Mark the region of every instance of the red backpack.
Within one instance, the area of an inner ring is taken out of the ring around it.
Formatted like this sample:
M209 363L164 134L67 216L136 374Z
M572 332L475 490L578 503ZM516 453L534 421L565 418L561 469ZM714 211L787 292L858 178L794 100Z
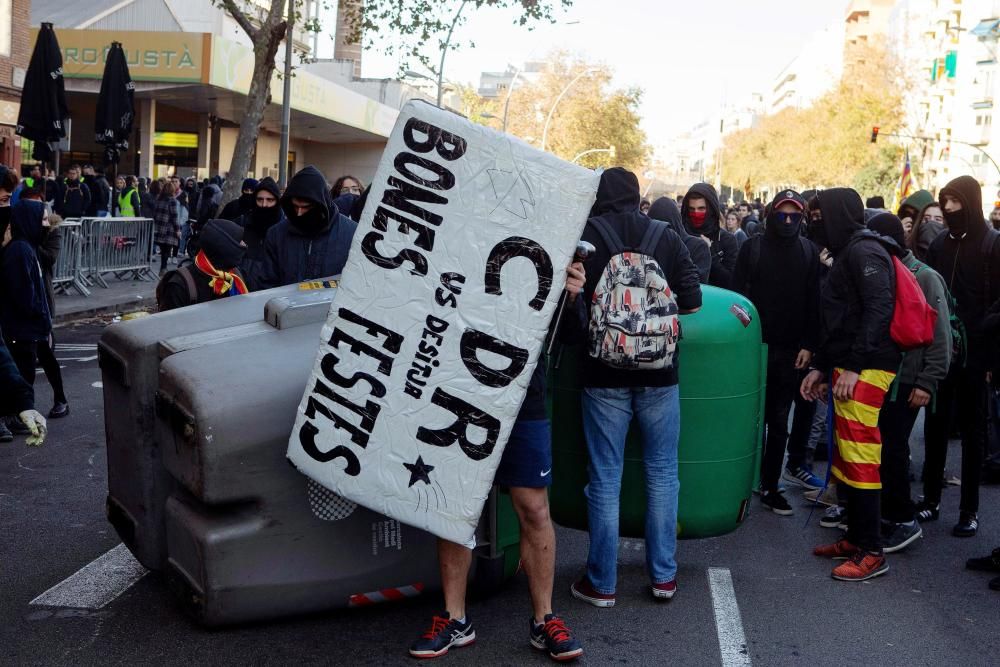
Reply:
M929 305L914 275L897 256L892 257L896 280L895 303L890 328L891 338L903 352L928 346L933 342L935 325L938 314L936 310Z

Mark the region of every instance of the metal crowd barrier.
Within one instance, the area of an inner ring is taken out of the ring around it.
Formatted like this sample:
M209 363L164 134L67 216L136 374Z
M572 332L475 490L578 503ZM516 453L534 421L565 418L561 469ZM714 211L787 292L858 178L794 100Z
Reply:
M72 288L84 296L90 296L89 288L96 283L105 288L110 287L104 278L109 273L120 279L128 275L139 280L157 280L158 276L150 267L154 244L154 221L149 218L85 218L64 220L60 225L63 230L63 246L53 270L53 286L63 294Z
M84 244L82 222L69 220L61 223L59 227L62 232L62 246L53 268L52 280L54 289L61 293L67 293L72 287L83 296L90 296L90 292L85 283L85 279L81 270L82 252Z
M87 283L95 282L103 287L109 287L103 276L110 273L119 279L130 274L133 278L141 280L156 280L157 276L150 268L153 250L154 222L149 218L81 218L83 245L81 256L81 274Z

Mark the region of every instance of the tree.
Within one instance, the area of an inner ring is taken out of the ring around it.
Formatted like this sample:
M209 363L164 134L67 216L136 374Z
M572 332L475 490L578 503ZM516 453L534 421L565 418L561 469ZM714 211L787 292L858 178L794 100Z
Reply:
M217 0L244 30L252 42L255 59L254 68L232 160L223 192L223 201L239 198L243 177L247 174L265 108L270 100L270 85L275 66L275 56L288 28L284 15L287 0L270 0L267 9L253 19L259 19L258 27L250 17L252 13L250 0ZM242 8L238 2L246 3Z
M614 157L607 152L594 152L580 158L577 163L590 168L618 165L634 170L642 169L650 152L641 126L638 109L642 93L641 89L616 89L611 86L613 72L607 65L597 64L556 51L546 58L547 66L536 82L517 87L510 95L507 132L539 147L551 112L545 149L566 160L572 160L585 151L614 147ZM505 97L485 101L472 91L465 91L463 97L465 110L472 121L497 127L502 121ZM553 112L557 97L564 92ZM493 117L482 117L486 112ZM577 79L584 71L589 73Z
M850 185L868 196L878 194L889 198L901 168L902 148L886 141L874 145L869 142L871 127L898 128L903 123L906 88L901 82L895 62L883 49L873 47L865 59L851 68L850 74L809 107L801 109L789 108L761 119L757 126L726 136L721 165L723 182L741 190L748 181L752 190L775 191L782 187L811 188Z
M435 63L445 50L454 50L462 46L474 46L473 42L451 41L453 31L465 23L470 10L477 11L485 8L518 9L513 20L516 25L527 26L540 21L555 22L555 9L571 7L572 0L347 0L345 15L349 28L348 42L361 44L364 48L377 50L387 55L399 57L399 71L404 72L412 61L417 61L437 77L439 68ZM431 54L425 52L424 47L432 42L435 46Z

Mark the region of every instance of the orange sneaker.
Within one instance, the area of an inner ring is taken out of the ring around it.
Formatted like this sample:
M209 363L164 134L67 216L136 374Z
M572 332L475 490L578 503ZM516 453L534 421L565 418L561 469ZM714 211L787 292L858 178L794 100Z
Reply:
M835 579L842 581L864 581L884 574L889 571L888 563L882 554L875 554L858 550L849 560L833 569L831 575Z
M814 555L827 558L831 558L835 560L844 560L850 558L861 550L855 545L844 539L842 539L837 542L832 544L818 546L814 548Z

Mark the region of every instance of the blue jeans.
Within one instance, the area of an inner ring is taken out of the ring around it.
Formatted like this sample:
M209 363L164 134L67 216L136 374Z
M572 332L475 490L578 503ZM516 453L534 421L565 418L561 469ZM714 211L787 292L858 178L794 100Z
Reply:
M645 527L647 569L654 585L674 580L677 569L675 557L678 493L678 446L680 430L679 391L677 385L668 387L622 388L586 388L582 399L584 431L589 455L589 482L585 489L587 499L590 542L586 574L595 590L604 594L615 594L619 529L619 507L626 435L634 414L637 418L642 435L647 503Z

